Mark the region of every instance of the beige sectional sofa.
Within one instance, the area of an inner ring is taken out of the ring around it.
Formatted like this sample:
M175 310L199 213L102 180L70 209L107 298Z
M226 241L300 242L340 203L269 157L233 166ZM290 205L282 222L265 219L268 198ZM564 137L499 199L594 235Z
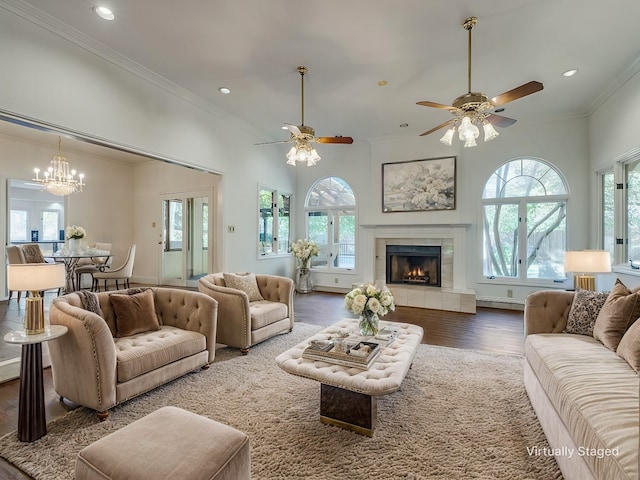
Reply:
M207 366L214 360L216 339L217 301L199 292L166 288L148 288L95 293L86 292L71 293L54 299L50 308L50 323L69 327L67 333L49 345L55 391L61 396L77 404L96 410L101 419L106 418L109 409L131 398L146 392L189 372Z
M550 445L551 451L532 445L529 455L554 455L565 479L572 480L602 479L611 480L623 479L638 480L638 470L640 386L638 373L626 361L591 335L564 333L575 292L554 290L533 293L526 299L524 316L526 341L525 346L524 379L526 390Z

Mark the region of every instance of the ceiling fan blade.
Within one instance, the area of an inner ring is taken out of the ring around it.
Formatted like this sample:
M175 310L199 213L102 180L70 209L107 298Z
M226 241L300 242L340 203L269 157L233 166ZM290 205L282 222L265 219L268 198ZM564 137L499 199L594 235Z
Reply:
M517 120L510 118L495 114L492 113L487 115L486 120L493 125L504 128L508 127L514 124Z
M504 93L497 96L491 99L491 103L495 106L499 106L537 92L543 90L543 84L539 82L535 81L531 81Z
M295 136L301 135L302 132L300 131L299 127L291 124L284 124Z
M447 126L451 124L456 120L452 119L451 119L421 134L420 135L420 136L424 136L430 134Z
M450 105L446 105L438 103L427 101L421 101L416 103L418 104L417 105L425 106L442 109L453 110L453 111L457 110L457 108Z
M353 142L353 137L335 136L333 137L316 137L316 141L319 143L332 144L352 144Z
M290 139L289 140L281 141L268 142L256 143L253 145L267 145L278 144L289 143L293 140Z

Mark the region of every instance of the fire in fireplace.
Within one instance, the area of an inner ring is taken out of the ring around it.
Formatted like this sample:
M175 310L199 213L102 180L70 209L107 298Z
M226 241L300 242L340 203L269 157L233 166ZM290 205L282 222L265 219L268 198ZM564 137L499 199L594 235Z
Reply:
M409 284L433 287L441 287L441 246L391 245L386 245L386 282L389 284Z

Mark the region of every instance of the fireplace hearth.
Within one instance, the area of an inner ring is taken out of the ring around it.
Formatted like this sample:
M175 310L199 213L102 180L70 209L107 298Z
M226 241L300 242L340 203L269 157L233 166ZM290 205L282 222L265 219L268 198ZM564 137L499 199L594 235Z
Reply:
M402 284L423 286L430 287L441 287L441 246L402 245L386 245L386 282L389 284Z

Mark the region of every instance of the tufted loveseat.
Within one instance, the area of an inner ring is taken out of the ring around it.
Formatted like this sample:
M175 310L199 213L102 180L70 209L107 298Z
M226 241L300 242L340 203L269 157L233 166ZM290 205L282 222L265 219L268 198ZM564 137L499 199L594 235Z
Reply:
M50 308L50 323L68 327L67 333L49 344L54 388L60 396L80 405L96 410L102 421L107 417L110 408L196 369L208 367L215 357L217 302L209 296L193 291L164 288L151 288L153 301L159 329L118 337L117 318L110 298L111 294L135 294L129 290L96 293L78 292L55 298ZM93 304L87 304L86 295L92 295Z

